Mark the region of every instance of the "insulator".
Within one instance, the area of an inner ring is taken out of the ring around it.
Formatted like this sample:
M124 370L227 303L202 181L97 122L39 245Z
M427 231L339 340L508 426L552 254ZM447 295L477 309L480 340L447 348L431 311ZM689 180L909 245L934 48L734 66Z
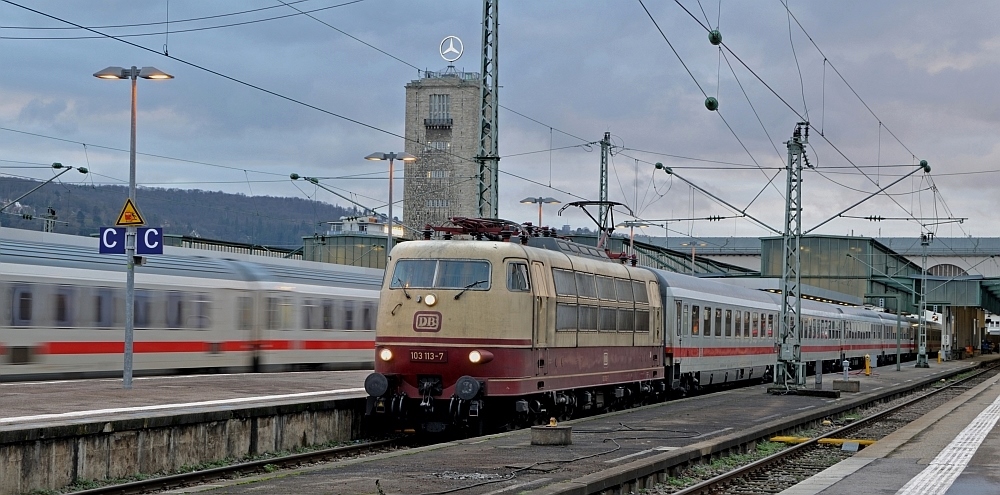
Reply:
M712 45L720 45L722 42L722 37L721 33L718 29L714 29L709 32L708 36L709 40Z

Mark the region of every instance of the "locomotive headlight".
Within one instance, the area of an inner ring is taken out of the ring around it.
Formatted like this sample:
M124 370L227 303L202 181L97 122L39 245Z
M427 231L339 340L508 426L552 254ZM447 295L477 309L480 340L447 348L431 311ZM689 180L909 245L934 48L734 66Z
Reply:
M379 357L382 361L386 362L390 361L393 357L393 355L392 351L388 348L382 348L379 352Z
M484 364L490 362L494 357L492 353L488 351L484 350L474 350L469 353L469 361L474 364Z
M424 301L427 306L433 306L436 304L437 300L436 296L433 294L429 294L424 297Z

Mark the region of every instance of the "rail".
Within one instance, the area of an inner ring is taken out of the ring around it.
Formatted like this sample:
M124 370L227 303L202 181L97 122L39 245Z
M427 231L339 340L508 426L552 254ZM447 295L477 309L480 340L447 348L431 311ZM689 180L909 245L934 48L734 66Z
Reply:
M696 495L721 493L725 487L733 484L736 480L754 475L759 472L771 470L776 466L787 463L809 451L816 448L822 439L843 438L851 432L875 423L889 416L945 391L963 388L964 384L985 374L997 370L995 365L953 382L947 385L918 396L872 415L783 450L769 456L684 489L677 491L672 495Z

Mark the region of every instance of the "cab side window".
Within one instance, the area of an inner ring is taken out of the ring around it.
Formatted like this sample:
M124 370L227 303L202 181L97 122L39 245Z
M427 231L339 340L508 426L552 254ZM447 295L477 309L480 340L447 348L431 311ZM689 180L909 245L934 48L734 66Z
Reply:
M529 291L530 287L528 273L528 268L526 264L522 263L509 263L507 266L507 288L511 291Z

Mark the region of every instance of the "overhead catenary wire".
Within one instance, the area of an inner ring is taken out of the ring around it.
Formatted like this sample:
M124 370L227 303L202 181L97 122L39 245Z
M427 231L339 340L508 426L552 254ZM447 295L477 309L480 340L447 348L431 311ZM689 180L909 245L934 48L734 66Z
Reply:
M347 2L310 11L265 18L212 26L174 30L174 34L185 33L227 28L253 24L303 15L313 12L341 7L361 2L366 0L352 0ZM102 33L94 35L76 36L0 36L0 39L17 40L65 40L98 39L108 36ZM163 35L167 34L169 30L151 32L115 35L116 38L146 37ZM82 29L97 33L96 29L111 29L115 27L88 27L72 24L76 27L68 29ZM8 27L8 29L25 29L18 27ZM170 57L167 53L156 52L161 54ZM148 23L159 25L163 23Z
M802 121L807 121L806 117L798 111L758 74L731 49L724 42L720 42L720 46L722 46L762 84L766 88L783 104ZM821 132L820 137L829 145L845 160L853 165L854 161L850 158L835 144L824 134ZM697 23L708 32L710 28L702 23L697 17L678 0L674 0L677 5L683 10ZM895 203L903 211L912 215L912 213L896 201L890 195L889 199ZM862 175L868 180L874 184L875 182L871 177L863 171L859 169ZM861 100L872 115L878 118L877 116L863 100ZM835 66L831 62L831 68L833 68L843 80L843 76L837 70ZM818 47L807 32L807 36L814 45ZM790 14L793 20L799 23L794 14ZM858 98L861 97L848 85ZM786 5L782 4L786 9L790 11ZM887 129L888 132L895 137L896 136ZM820 51L820 53L825 59L825 55ZM905 149L910 150L900 142ZM810 122L810 127L815 127Z
M207 16L175 20L174 23L183 23L240 15L273 9L282 8L282 4L270 6L247 10ZM69 30L80 29L75 27L59 26L26 26L0 25L0 29L31 30ZM105 25L87 26L96 29L154 26L167 24L167 22L155 21L157 22L135 23L111 25ZM295 0L288 2L292 4L304 3L311 0Z
M690 70L685 62L668 38L659 24L645 5L642 0L637 0L643 9L660 34L703 95L707 98L708 96L697 79ZM753 162L759 167L760 165L749 149L724 116L717 108L715 111L724 124ZM779 190L779 195L783 195ZM725 45L720 42L720 45Z

